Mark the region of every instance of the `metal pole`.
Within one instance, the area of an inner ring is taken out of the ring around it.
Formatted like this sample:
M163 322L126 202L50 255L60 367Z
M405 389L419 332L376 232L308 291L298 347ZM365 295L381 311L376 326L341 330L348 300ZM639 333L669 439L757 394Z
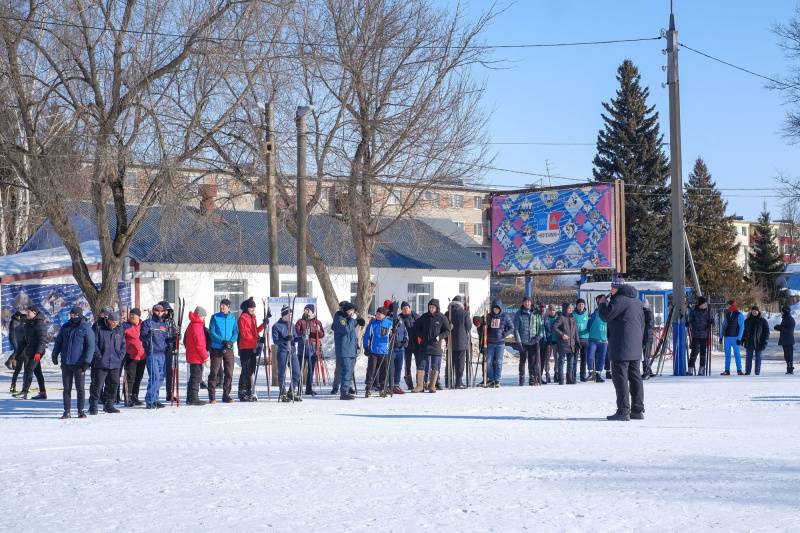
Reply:
M297 297L307 297L307 286L306 243L307 223L306 202L307 198L305 178L306 168L306 119L301 107L298 107L296 116L297 138Z
M280 290L278 244L278 231L274 159L274 102L270 101L265 105L266 126L265 139L262 151L265 156L267 179L266 187L268 219L269 263L270 297L280 297Z
M525 296L529 298L531 297L531 276L526 274L525 279Z
M698 297L702 295L696 270L691 251L688 239L684 228L684 238L686 250L687 255L692 272L695 286L696 288Z
M678 40L673 13L671 13L669 28L666 34L667 43L670 135L672 226L672 265L673 297L675 308L673 315L673 343L674 347L673 366L673 375L686 375L686 336L685 313L685 264L684 241L683 198L679 87L678 64Z

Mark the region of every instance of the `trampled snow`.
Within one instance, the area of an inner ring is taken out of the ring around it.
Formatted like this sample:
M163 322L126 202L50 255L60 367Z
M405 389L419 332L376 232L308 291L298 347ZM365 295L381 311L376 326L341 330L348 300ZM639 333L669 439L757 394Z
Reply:
M10 375L4 368L0 380L1 458L3 531L371 531L797 531L800 460L800 376L788 376L773 344L760 376L719 376L724 361L715 356L712 377L659 377L645 382L646 420L616 423L604 420L614 409L613 383L518 387L515 363L505 364L502 388L455 391L340 401L325 386L315 398L292 404L268 403L263 389L260 402L161 409L121 408L122 413L61 421L61 390L50 390L47 401L15 400L8 394ZM52 389L61 388L59 370L48 364L45 378ZM358 373L360 391L364 374Z

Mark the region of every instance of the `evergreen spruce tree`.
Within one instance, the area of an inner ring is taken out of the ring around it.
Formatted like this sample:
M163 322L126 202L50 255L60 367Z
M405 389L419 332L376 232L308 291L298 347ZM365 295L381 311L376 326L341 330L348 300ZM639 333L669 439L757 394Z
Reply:
M748 259L749 269L755 279L757 284L764 288L769 298L774 302L778 297L778 289L776 285L776 280L778 276L784 269L783 257L778 247L776 233L771 224L770 214L764 201L761 214L754 230L754 240L753 251Z
M593 176L596 181L610 182L616 179L624 180L626 185L625 224L626 228L627 274L632 279L667 280L671 274L671 221L669 217L669 191L666 186L669 178L669 161L663 150L663 135L659 132L658 115L653 106L648 107L649 88L641 88L638 68L629 60L625 60L618 69L617 76L620 86L615 99L603 104L606 113L601 115L606 126L598 133L597 154L593 161Z
M685 185L684 214L687 225L686 231L694 262L701 290L704 295L712 295L712 301L725 301L731 298L743 303L749 300L749 287L743 278L744 273L736 262L738 249L732 215L726 216L727 202L723 199L702 158L698 157ZM686 280L689 285L693 280L687 256Z

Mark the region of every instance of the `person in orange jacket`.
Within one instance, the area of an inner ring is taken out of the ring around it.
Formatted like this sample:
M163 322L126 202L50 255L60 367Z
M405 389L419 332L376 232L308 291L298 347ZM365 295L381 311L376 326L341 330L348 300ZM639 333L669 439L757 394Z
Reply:
M190 375L186 395L186 405L205 405L206 402L199 400L199 391L204 365L209 356L209 351L210 345L207 341L205 324L206 310L198 305L195 310L189 312L189 318L190 322L185 334L186 360L190 368Z
M240 401L245 402L251 401L252 381L256 367L256 351L259 335L263 330L263 324L259 325L255 316L256 304L252 296L240 305L242 312L238 320L239 337L237 341L241 368L240 378L238 384L238 396Z

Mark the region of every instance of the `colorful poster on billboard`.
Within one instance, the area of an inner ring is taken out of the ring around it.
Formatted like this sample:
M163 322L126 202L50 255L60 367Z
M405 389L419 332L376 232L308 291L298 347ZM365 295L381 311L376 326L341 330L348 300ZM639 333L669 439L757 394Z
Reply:
M573 188L546 189L515 194L495 195L492 202L492 272L499 274L524 273L530 271L552 271L557 272L616 268L617 242L615 222L615 188L613 184L594 184Z

